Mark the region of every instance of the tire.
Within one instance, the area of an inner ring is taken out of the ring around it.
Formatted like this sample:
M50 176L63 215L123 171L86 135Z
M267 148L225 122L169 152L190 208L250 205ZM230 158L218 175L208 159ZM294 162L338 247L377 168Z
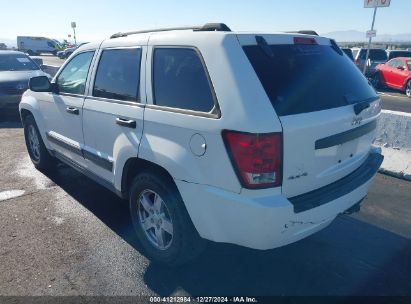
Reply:
M173 267L185 264L193 260L201 254L205 247L206 241L200 237L195 229L187 212L181 197L175 185L162 176L148 172L144 172L135 177L130 188L130 197L129 202L131 217L136 234L144 249L146 254L149 259Z
M30 158L35 167L39 170L43 171L47 171L53 168L55 162L45 146L33 116L29 114L24 120L24 133L26 145Z
M411 98L411 79L409 80L408 81L406 85L405 93L407 97Z
M375 89L377 89L381 88L382 84L381 86L381 78L380 73L376 72L373 76L371 80L371 83Z

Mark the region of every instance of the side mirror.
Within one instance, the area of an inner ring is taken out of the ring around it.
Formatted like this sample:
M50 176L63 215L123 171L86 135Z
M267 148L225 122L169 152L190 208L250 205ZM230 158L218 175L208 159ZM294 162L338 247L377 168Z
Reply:
M50 82L49 78L46 76L37 76L39 77L34 77L29 80L29 89L35 92L49 92L58 93L58 86L55 84Z
M403 72L404 68L403 66L398 66L397 68L398 70L402 70Z

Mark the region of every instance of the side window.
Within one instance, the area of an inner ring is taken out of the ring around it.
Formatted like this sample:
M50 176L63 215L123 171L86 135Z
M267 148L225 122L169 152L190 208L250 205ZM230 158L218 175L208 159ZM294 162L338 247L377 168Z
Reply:
M206 72L197 52L190 48L158 48L154 50L153 69L153 94L154 104L173 108L184 109L203 112L210 112L214 106L214 101L209 82Z
M388 63L388 67L389 66L393 68L395 68L399 65L399 61L396 59L392 60Z
M93 91L93 96L128 101L138 101L139 97L139 86L140 74L141 52L141 48L135 48L131 49L118 49L104 50L101 56L96 75Z
M64 93L79 94L84 94L87 77L88 72L92 58L94 54L94 50L93 52L84 52L77 55L67 64L59 75L57 79L57 83L59 87L59 91Z

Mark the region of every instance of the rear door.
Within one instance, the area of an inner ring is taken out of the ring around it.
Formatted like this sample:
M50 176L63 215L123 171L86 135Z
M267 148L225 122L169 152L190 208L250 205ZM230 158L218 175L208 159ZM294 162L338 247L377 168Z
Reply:
M259 38L249 35L239 36L239 40L281 122L283 129L283 180L282 191L286 196L291 197L320 188L344 177L360 166L368 155L374 136L377 116L380 111L380 103L378 95L361 73L339 48L328 39L314 36L302 36L264 35Z
M386 64L386 68L384 70L384 78L386 85L390 86L391 87L395 87L395 79L394 73L401 62L397 59L393 59Z
M90 86L89 94L86 98L83 109L83 128L85 145L83 154L86 160L88 169L111 184L115 183L114 176L117 168L121 170L128 158L137 157L143 129L143 119L145 96L144 91L144 69L140 69L145 55L145 49L141 46L133 46L117 47L107 46L103 44L98 55L99 59L92 76L93 81Z
M406 68L405 63L403 60L399 59L396 61L398 62L395 68L393 68L392 73L392 85L396 88L402 88L404 81L407 76L408 72Z

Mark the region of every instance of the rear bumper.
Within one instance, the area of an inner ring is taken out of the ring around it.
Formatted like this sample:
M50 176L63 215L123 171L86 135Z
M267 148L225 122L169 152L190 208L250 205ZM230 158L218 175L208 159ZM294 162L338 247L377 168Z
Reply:
M295 213L299 213L322 205L332 201L349 193L368 181L375 175L382 163L384 157L378 153L371 153L361 166L352 173L337 181L326 186L304 194L290 198L289 201L293 204Z
M263 191L266 195L258 196L252 196L245 194L238 194L209 186L190 183L176 180L176 184L179 189L193 223L199 233L203 238L218 242L230 243L261 250L279 247L302 239L326 227L337 215L342 213L360 201L367 195L368 189L382 161L382 156L378 153L371 153L362 166L355 171L355 181L350 181L354 178L350 175L328 186L336 190L336 194L331 196L324 191L324 197L314 191L298 197L301 206L307 206L302 198L307 198L311 208L295 212L295 206L291 200L280 194L273 195ZM343 180L347 182L339 184ZM322 203L314 203L318 200Z

